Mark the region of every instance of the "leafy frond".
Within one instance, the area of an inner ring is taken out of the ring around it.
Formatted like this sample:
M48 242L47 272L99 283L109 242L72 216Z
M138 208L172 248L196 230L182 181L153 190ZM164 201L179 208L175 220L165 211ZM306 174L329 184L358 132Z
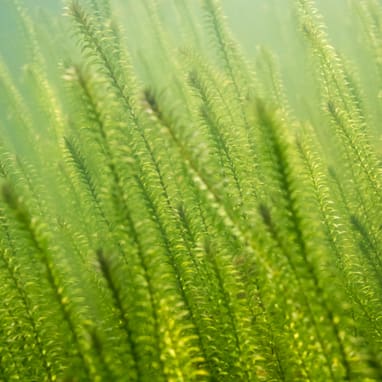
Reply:
M226 10L240 6L217 0L160 2L156 1L65 0L65 17L48 15L48 29L39 23L43 18L18 0L8 4L21 28L26 62L23 66L11 62L14 52L4 51L0 63L0 110L1 116L0 169L0 381L172 381L260 382L293 381L382 381L382 307L381 150L378 99L381 71L382 9L376 0L356 1L347 11L356 11L361 25L345 24L349 34L363 28L365 41L348 44L345 54L320 15L325 6L313 0L293 0L294 8L288 2L244 5L258 18L277 15L281 27L263 36L236 39L245 28L239 21L225 19ZM289 40L291 26L305 38L301 44ZM283 49L270 49L279 30ZM253 66L244 54L244 48L256 54ZM252 49L261 40L262 48Z

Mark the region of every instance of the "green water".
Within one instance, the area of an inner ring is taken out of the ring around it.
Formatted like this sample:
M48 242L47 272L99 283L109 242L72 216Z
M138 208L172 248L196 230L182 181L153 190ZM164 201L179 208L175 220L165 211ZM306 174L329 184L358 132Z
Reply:
M254 61L259 47L265 47L274 53L282 74L290 102L301 117L306 117L316 111L306 110L304 99L312 96L312 82L310 70L303 49L303 45L299 34L291 1L277 0L223 0L222 4L226 18L232 30L233 35L250 61ZM364 46L364 38L351 2L344 0L319 0L317 5L324 18L332 42L346 57L358 65L360 77L368 91L376 93L373 76L368 67L369 56ZM43 45L51 59L48 63L52 72L57 72L59 63L66 58L61 53L66 49L68 56L73 50L67 20L64 16L64 6L60 1L52 0L24 1ZM126 32L128 45L136 67L144 78L145 74L143 67L148 66L146 61L142 66L141 57L150 62L156 60L157 47L149 19L142 5L136 1L127 2L114 0L113 5L114 12ZM22 68L28 60L28 48L22 26L9 2L5 1L1 4L0 21L0 53L17 77L22 77ZM158 2L160 15L171 40L176 46L188 46L191 29L182 21L175 1L163 0ZM203 18L197 1L186 1L191 14L194 29L198 34L198 41L206 52L211 50L210 40L202 34ZM166 69L161 67L158 61L157 65L158 77L162 77Z

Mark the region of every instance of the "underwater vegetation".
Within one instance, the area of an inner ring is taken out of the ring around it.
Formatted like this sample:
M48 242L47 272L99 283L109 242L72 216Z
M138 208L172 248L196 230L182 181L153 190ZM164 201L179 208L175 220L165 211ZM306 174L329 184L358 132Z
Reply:
M235 40L222 6L218 0L137 1L65 0L61 17L37 14L19 0L8 0L1 4L17 22L24 45L15 44L23 64L20 70L12 64L9 51L2 49L0 63L0 186L0 381L289 381L382 381L382 174L381 170L382 6L378 0L355 0L350 3L352 59L336 48L317 3L311 0L289 0L282 3L293 21L298 56L289 59L304 63L300 74L305 86L298 97L285 76L284 62L268 47L259 48L254 58ZM142 32L138 37L128 33L132 25ZM355 34L361 36L362 49L356 50ZM174 18L167 17L164 9L170 9ZM277 8L277 2L268 1L268 6Z

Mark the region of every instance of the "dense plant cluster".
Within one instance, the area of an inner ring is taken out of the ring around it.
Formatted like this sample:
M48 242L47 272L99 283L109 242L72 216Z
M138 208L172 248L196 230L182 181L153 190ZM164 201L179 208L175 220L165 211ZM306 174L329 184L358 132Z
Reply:
M141 60L140 66L133 65L123 29L113 17L113 7L105 0L67 0L65 5L66 47L50 53L40 38L30 15L17 0L11 1L25 35L28 58L21 81L13 75L5 60L0 62L1 122L0 170L2 195L0 206L0 381L382 381L382 181L377 107L381 107L376 95L363 88L353 65L343 58L331 44L323 22L311 0L296 0L290 3L315 83L315 96L305 100L310 108L321 111L312 118L299 118L290 105L274 55L262 48L254 65L248 62L230 33L218 0L200 0L198 11L203 15L203 31L195 21L195 11L188 0L179 0L176 7L190 40L180 48L174 44L155 0L137 1L151 21L147 28L158 61ZM361 24L376 84L382 84L382 9L377 0L355 1L356 16Z

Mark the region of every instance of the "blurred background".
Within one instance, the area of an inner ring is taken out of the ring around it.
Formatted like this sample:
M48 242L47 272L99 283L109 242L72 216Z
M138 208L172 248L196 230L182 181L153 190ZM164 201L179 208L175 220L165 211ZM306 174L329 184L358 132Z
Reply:
M235 40L240 44L242 51L250 63L254 65L260 45L269 49L274 55L282 77L290 104L298 117L313 118L320 110L309 110L304 99L311 98L315 90L309 63L306 58L302 35L299 30L294 13L293 0L221 0L224 13ZM212 56L213 46L204 25L204 16L200 5L202 0L146 0L112 0L116 17L126 33L130 53L134 64L143 81L147 83L154 75L156 83L160 83L164 86L170 80L165 60L157 59L162 54L158 46L158 30L150 13L155 2L162 25L161 30L170 46L171 54L178 54L176 47L192 50L195 46L202 47L205 55ZM315 0L327 26L331 41L338 51L358 68L360 81L373 98L380 91L375 88L374 73L369 66L369 54L364 47L362 31L357 13L357 0ZM73 32L64 15L64 6L61 0L23 0L31 18L44 51L49 60L50 71L54 73L65 56L76 56ZM16 15L14 2L10 0L1 0L0 9L0 53L15 77L22 79L24 65L28 60L29 48L25 42L24 30ZM146 69L150 67L150 75Z

